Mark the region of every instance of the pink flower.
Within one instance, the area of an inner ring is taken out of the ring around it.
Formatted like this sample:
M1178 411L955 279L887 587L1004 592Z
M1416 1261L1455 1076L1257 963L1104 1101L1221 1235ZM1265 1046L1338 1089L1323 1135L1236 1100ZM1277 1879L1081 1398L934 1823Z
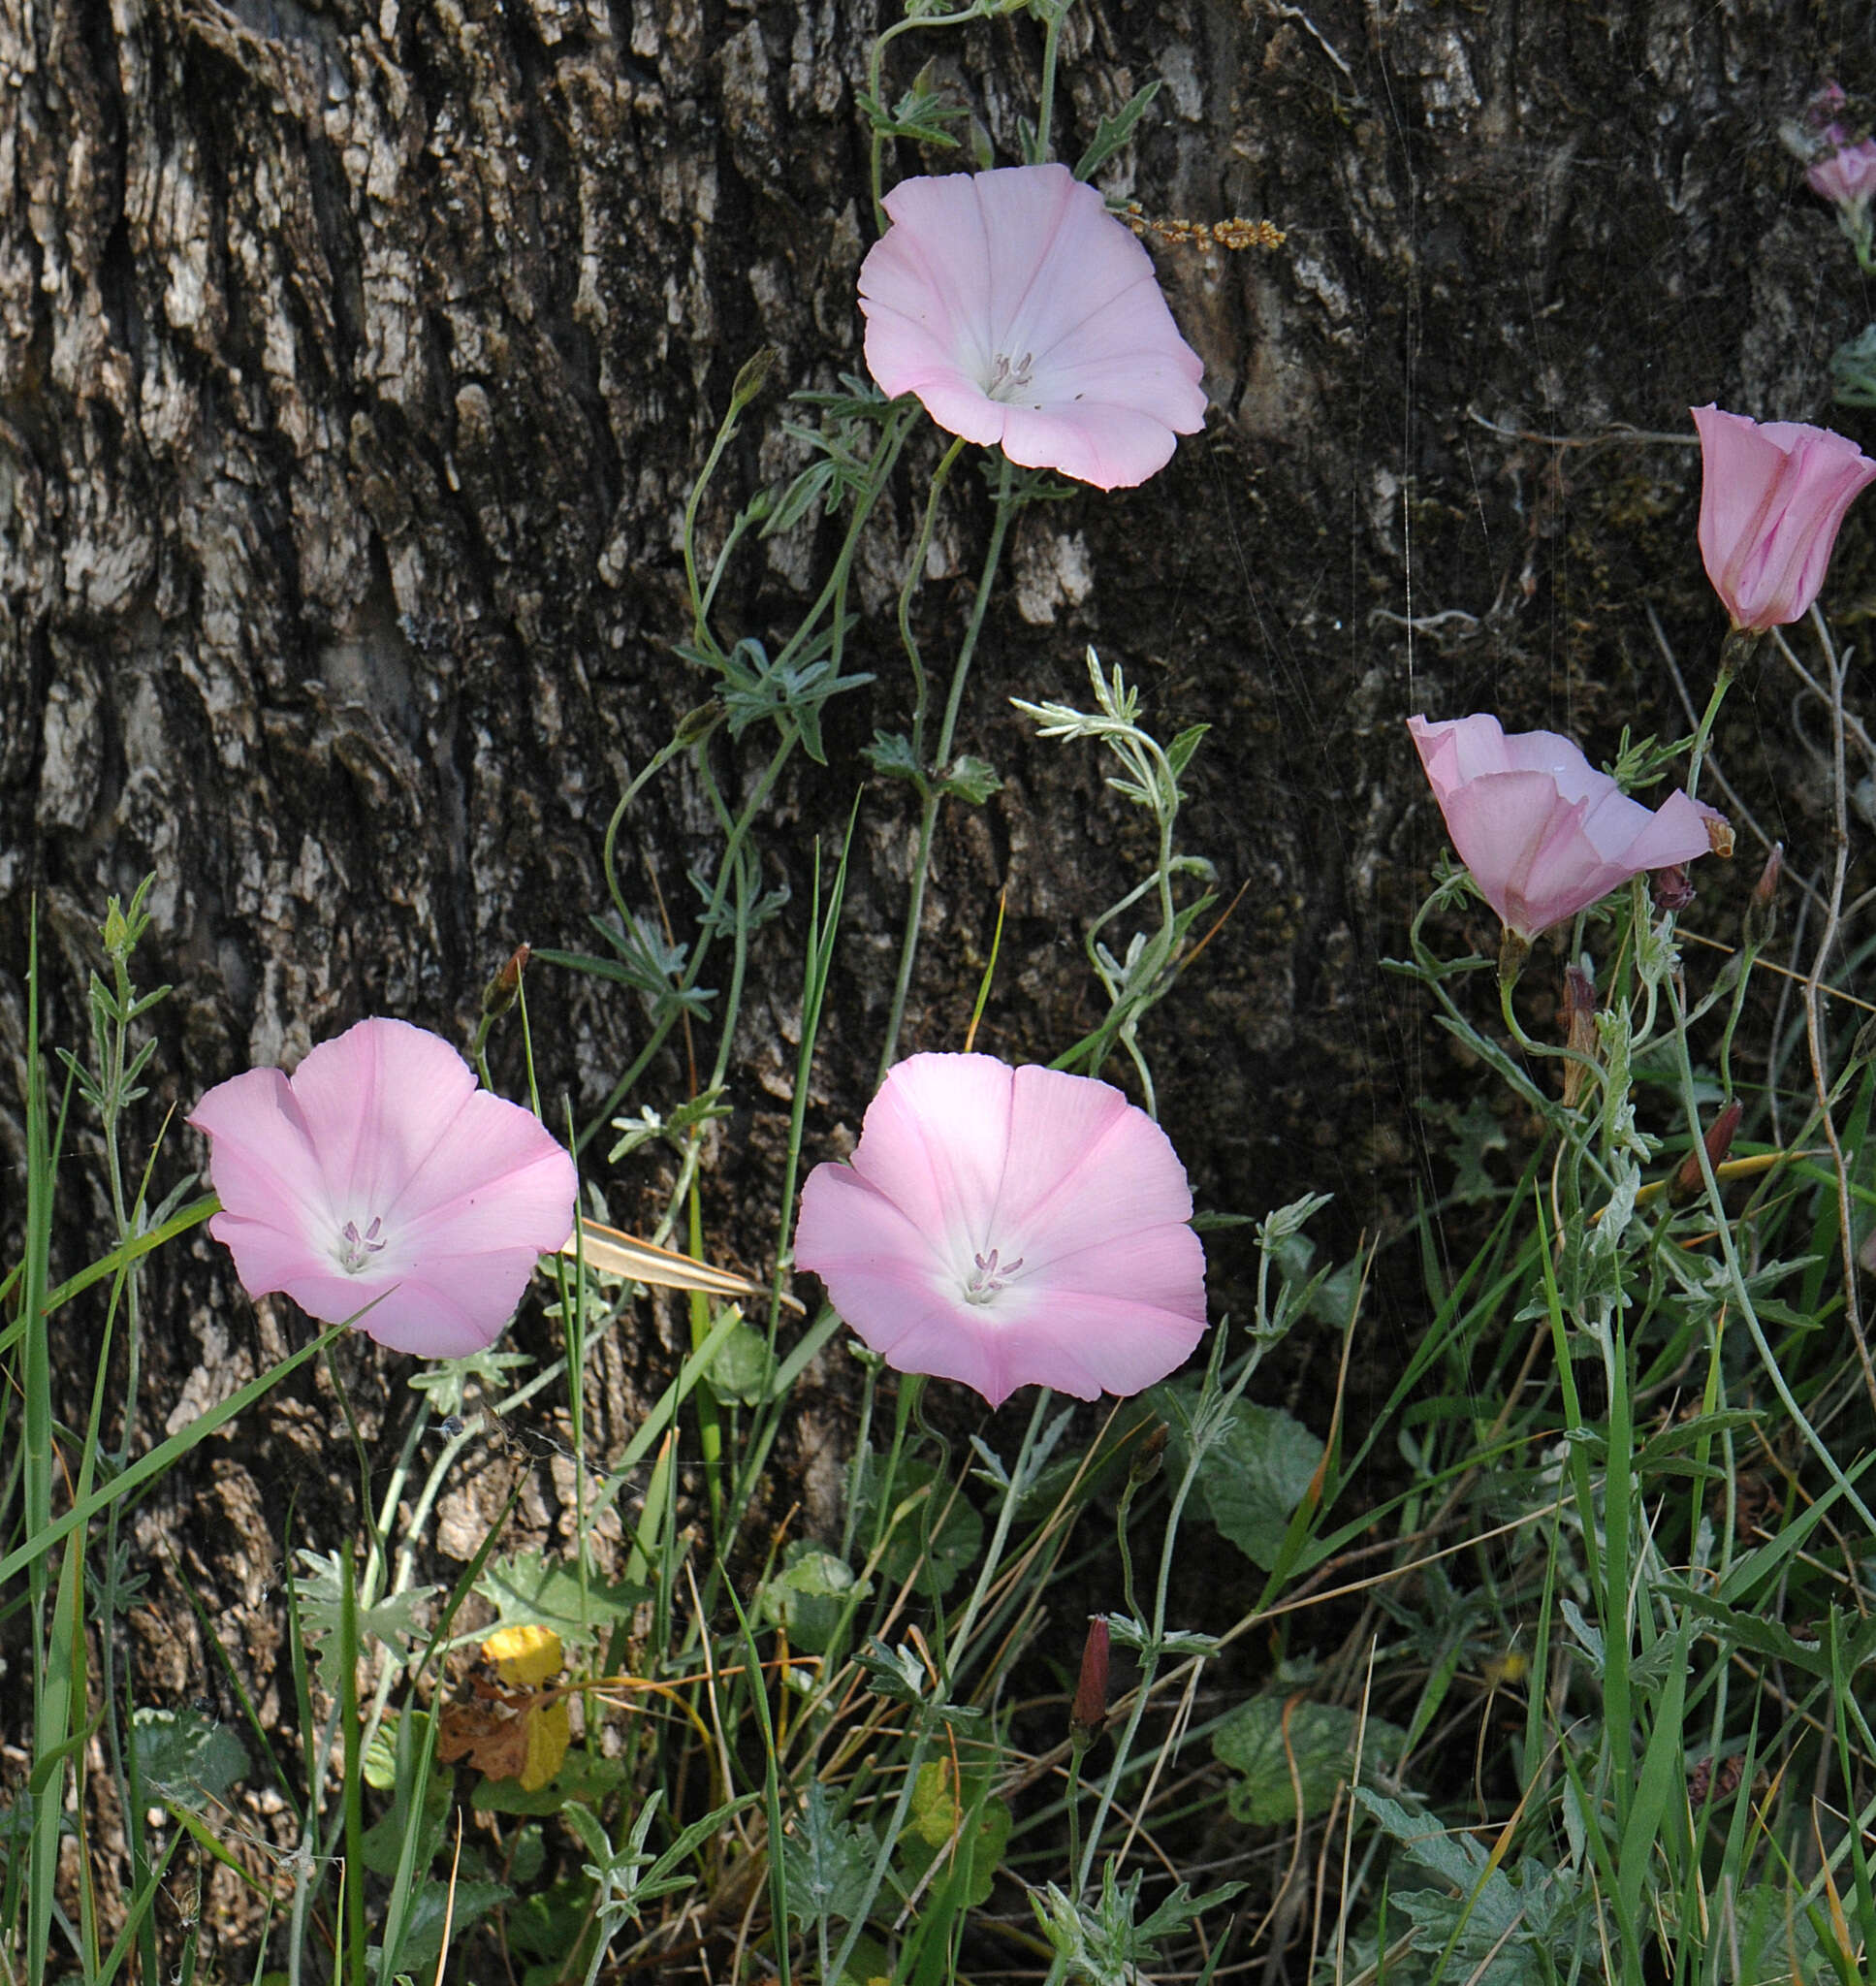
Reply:
M283 1291L314 1318L329 1324L350 1319L371 1304L360 1327L382 1345L429 1358L462 1357L490 1346L512 1316L539 1253L557 1249L571 1232L577 1181L570 1157L528 1111L479 1089L470 1066L441 1038L400 1021L375 1017L310 1050L290 1080L275 1069L254 1069L208 1091L188 1121L210 1137L210 1180L223 1204L209 1231L233 1252L239 1280L252 1297Z
M1622 792L1612 778L1592 768L1574 743L1547 730L1507 735L1494 716L1475 715L1434 723L1417 715L1407 721L1455 848L1484 898L1508 928L1527 940L1582 911L1638 873L1690 861L1712 847L1707 822L1725 823L1715 811L1676 790L1654 813Z
M1177 434L1198 432L1203 418L1202 363L1178 334L1144 247L1107 209L1101 196L1058 163L901 181L883 202L893 224L865 259L859 280L869 370L887 396L914 393L940 428L985 446L1000 443L1013 464L1050 468L1104 489L1136 485L1166 464Z
M1876 191L1876 141L1868 139L1856 143L1839 143L1836 147L1814 160L1806 169L1806 181L1814 193L1841 208L1852 209L1865 209Z
M1866 208L1876 188L1876 142L1867 136L1854 142L1836 114L1847 103L1846 93L1834 82L1828 82L1816 95L1806 110L1806 129L1793 132L1789 142L1807 162L1806 181L1815 193L1858 216Z
M1876 465L1850 441L1830 432L1797 423L1761 423L1709 405L1692 410L1702 447L1702 485L1698 537L1707 574L1737 628L1759 631L1797 621L1808 611L1822 585L1838 530L1851 502L1876 476Z
M1035 1066L1012 1067L986 1055L923 1053L895 1066L869 1106L851 1165L820 1164L804 1188L795 1246L797 1263L822 1278L836 1310L893 1368L963 1381L998 1406L1018 1386L1040 1383L1082 1398L1135 1393L1166 1375L1189 1356L1205 1330L1204 1261L1185 1171L1162 1130L1108 1084Z

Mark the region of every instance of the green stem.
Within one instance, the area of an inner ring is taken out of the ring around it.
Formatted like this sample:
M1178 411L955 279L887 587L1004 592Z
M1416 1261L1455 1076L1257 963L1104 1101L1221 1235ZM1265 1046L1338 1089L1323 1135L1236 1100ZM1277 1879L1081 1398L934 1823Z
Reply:
M959 436L949 445L935 470L919 535L898 597L898 624L901 640L912 671L914 693L912 754L916 765L924 768L924 732L928 707L928 681L919 647L910 624L910 604L923 573L934 529L939 496L963 449L968 444Z
M1061 28L1072 0L1060 0L1050 12L1046 27L1036 122L1030 164L1040 164L1049 161L1053 111Z
M1684 1030L1677 1028L1670 1037L1676 1047L1682 1101L1691 1129L1692 1154L1698 1162L1735 1305L1746 1325L1765 1372L1794 1425L1864 1526L1866 1534L1876 1536L1876 1519L1801 1409L1783 1373L1776 1354L1766 1339L1745 1281L1718 1180L1703 1139L1690 1054ZM1669 983L1669 999L1678 1008L1671 979Z
M1718 713L1733 680L1764 637L1760 632L1732 628L1725 639L1713 688L1692 742L1685 790L1690 798L1697 797L1699 778Z
M894 994L876 1077L882 1082L895 1058L918 947L923 906L937 817L943 796L938 785L951 753L965 688L984 622L1008 529L1018 505L1011 501L1012 465L1005 457L1000 474L993 528L971 614L955 662L945 711L929 773L934 781L922 802L907 920Z
M1590 1073L1600 1089L1606 1081L1606 1073L1601 1065L1592 1058L1563 1044L1539 1042L1528 1036L1517 1019L1513 1006L1513 983L1501 977L1500 986L1502 1015L1507 1031L1520 1051L1535 1057L1545 1057L1574 1063Z

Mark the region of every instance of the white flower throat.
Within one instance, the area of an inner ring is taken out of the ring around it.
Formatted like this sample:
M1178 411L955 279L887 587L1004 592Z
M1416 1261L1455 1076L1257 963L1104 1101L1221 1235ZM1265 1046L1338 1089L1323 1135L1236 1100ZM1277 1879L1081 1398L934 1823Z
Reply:
M382 1218L374 1216L362 1233L356 1220L348 1219L340 1232L339 1263L348 1274L359 1275L370 1265L370 1259L382 1251L387 1244L382 1233Z
M966 1301L974 1305L987 1305L1016 1279L1025 1265L1021 1256L1006 1264L1001 1263L999 1251L994 1247L987 1252L973 1255L973 1268L964 1282L963 1295Z
M1028 397L1033 389L1033 354L1026 351L1018 360L1001 351L994 358L989 378L984 387L987 396L993 400L1005 402Z

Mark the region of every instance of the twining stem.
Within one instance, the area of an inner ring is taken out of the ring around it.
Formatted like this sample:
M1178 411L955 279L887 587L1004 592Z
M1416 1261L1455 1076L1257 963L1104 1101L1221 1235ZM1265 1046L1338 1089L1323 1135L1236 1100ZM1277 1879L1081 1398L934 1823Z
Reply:
M1501 977L1500 985L1502 1018L1507 1031L1517 1047L1527 1055L1563 1060L1579 1066L1592 1077L1600 1090L1606 1079L1603 1066L1593 1058L1564 1044L1540 1042L1527 1036L1515 1014L1513 1001L1513 982Z
M876 1077L881 1082L894 1062L917 952L936 822L944 795L941 777L950 757L965 688L984 622L1010 522L1020 506L1012 497L1013 467L1005 457L1002 464L996 496L995 518L971 612L954 665L947 701L936 748L928 767L921 757L926 776L906 923L893 998ZM924 697L914 718L914 737L923 739Z

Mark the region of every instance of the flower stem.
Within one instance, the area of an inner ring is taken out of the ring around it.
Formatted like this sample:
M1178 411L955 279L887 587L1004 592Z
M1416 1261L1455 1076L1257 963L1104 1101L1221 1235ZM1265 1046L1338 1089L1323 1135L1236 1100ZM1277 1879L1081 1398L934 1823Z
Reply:
M1046 163L1050 156L1052 119L1062 22L1073 0L1058 0L1049 10L1045 35L1037 112L1032 154L1029 164Z
M1004 458L997 490L995 519L972 609L954 665L947 702L935 753L927 773L927 787L922 805L907 917L898 974L876 1077L882 1082L895 1058L918 946L923 906L937 817L944 795L939 782L950 755L966 685L984 622L1010 522L1019 506L1012 498L1013 465ZM915 730L922 732L922 711L915 720Z
M1576 1050L1561 1044L1538 1042L1527 1035L1516 1017L1512 1002L1513 981L1501 977L1500 984L1502 1015L1507 1032L1520 1050L1530 1056L1558 1059L1577 1065L1588 1073L1600 1089L1606 1079L1602 1064Z
M1696 730L1690 753L1686 790L1690 798L1696 797L1699 779L1716 718L1732 682L1763 638L1759 632L1735 628L1730 630L1724 642L1713 689Z
M958 436L945 451L933 476L920 532L898 597L898 624L901 640L912 671L914 690L914 710L911 741L913 760L922 768L924 764L924 732L928 710L928 681L917 640L910 625L910 604L923 571L934 530L938 499L966 441Z

